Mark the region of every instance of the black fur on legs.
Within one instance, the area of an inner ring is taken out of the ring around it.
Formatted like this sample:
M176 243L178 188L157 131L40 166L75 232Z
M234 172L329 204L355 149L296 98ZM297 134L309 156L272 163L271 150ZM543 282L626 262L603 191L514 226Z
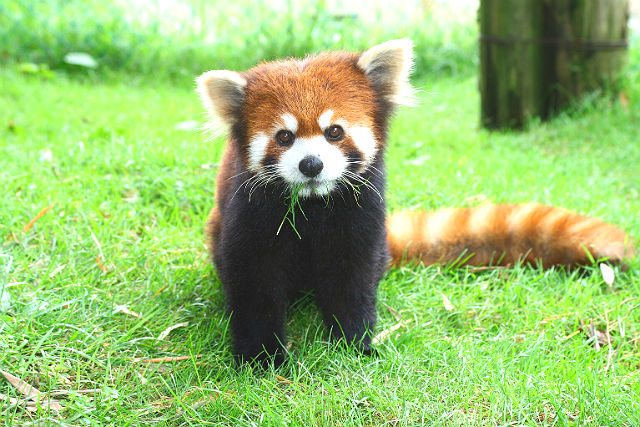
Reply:
M376 322L375 299L378 283L388 264L388 252L386 240L383 161L378 159L369 173L362 174L368 185L353 187L342 185L331 193L329 199L316 197L300 200L301 206L296 208L295 232L287 221L277 233L288 208L287 191L283 183L271 183L252 192L242 185L247 176L236 176L230 190L219 207L221 214L220 234L214 242L213 255L218 274L224 286L231 315L231 326L236 358L240 362L253 361L265 367L272 361L277 367L284 359L286 341L284 330L288 296L312 290L332 336L353 344L366 354L371 353L371 333ZM380 194L367 186L374 186Z

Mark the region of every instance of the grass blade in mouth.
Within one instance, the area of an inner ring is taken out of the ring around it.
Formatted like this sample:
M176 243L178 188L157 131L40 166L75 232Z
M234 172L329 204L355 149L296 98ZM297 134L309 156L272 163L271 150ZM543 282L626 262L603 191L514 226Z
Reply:
M304 187L309 188L314 192L319 192L320 187L318 182L314 185L309 183L302 183L291 186L291 193L285 198L287 205L287 210L277 230L276 234L278 236L285 222L289 223L300 240L301 236L297 229L295 221L296 207L298 207L304 218L308 220L300 202L300 192ZM324 208L328 207L331 196L327 186L327 200Z
M295 221L295 216L296 206L299 207L301 212L305 219L307 219L305 214L300 203L300 198L299 194L301 189L306 185L302 183L300 184L295 184L293 187L292 185L290 194L285 199L287 203L288 208L278 229L275 235L279 235L280 232L285 222L289 223L300 240L301 236L296 228Z

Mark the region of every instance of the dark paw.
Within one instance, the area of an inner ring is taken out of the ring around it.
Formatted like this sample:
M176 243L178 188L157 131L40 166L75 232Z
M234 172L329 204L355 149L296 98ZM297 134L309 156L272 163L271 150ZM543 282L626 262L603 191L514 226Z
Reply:
M277 351L271 354L265 351L263 351L256 355L248 355L236 354L236 361L238 365L247 365L264 370L268 370L272 366L275 370L285 362L285 355L283 351Z
M366 345L361 347L360 346L359 350L363 355L376 358L380 356L376 348L369 346L371 345Z
M349 349L354 350L359 353L366 356L374 357L378 357L378 352L375 348L371 346L371 341L366 337L362 338L358 341L353 341L349 344L342 336L339 340L339 343L346 345Z

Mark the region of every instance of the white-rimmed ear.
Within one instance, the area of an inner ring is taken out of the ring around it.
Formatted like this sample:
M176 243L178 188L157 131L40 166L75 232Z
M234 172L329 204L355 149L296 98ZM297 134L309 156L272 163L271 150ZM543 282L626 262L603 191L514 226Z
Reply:
M227 128L232 126L236 121L240 111L245 95L244 89L247 83L245 79L237 72L226 70L212 70L204 73L197 78L197 89L204 105L210 111L213 121L209 124L213 127L217 127L221 124Z
M415 101L414 92L410 84L409 79L413 66L413 42L407 38L390 41L374 46L361 54L357 63L358 67L364 71L376 90L394 104L413 105Z

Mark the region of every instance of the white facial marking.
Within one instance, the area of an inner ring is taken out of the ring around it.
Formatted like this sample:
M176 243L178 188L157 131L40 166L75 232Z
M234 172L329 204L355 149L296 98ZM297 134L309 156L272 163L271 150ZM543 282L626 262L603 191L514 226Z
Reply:
M318 119L318 123L320 127L323 131L331 125L331 120L333 115L333 111L331 110L327 110L321 114Z
M248 155L249 169L256 173L261 170L261 163L266 153L266 149L269 141L269 139L264 133L259 133L250 140L248 150Z
M284 127L288 130L294 133L297 131L298 127L298 122L296 118L291 114L287 113L281 115L281 118L284 124Z
M327 194L335 187L337 179L340 179L347 167L347 159L343 152L337 147L327 142L324 136L319 135L307 138L297 138L292 146L280 157L279 164L280 173L284 180L290 184L309 184L300 190L299 195L303 197L316 196L322 196ZM306 176L300 171L299 166L300 161L308 155L313 155L318 157L323 163L323 169L317 176L311 179Z
M356 126L350 127L346 126L347 133L352 139L354 143L363 156L363 161L368 164L369 164L373 161L378 150L375 136L373 132L369 127L363 126Z
M329 194L335 187L347 169L349 163L346 155L337 143L328 142L323 135L317 135L312 137L296 138L292 146L281 155L278 164L279 175L290 185L307 184L300 189L298 194L302 197L323 196ZM323 132L333 124L340 125L362 155L362 164L358 165L358 169L364 170L373 161L378 150L375 136L371 128L359 125L351 127L344 119L335 118L333 110L326 110L318 118L318 123ZM322 161L323 167L321 172L314 178L307 177L299 169L300 162L306 157L311 155L317 157ZM286 113L281 116L282 122L287 130L296 131L298 126L297 120L290 113ZM263 149L261 157L265 156Z
M363 162L367 165L372 163L378 150L376 139L372 129L366 126L362 126L358 125L352 126L343 119L339 119L334 122L343 127L346 133L352 140L357 148L363 156Z

